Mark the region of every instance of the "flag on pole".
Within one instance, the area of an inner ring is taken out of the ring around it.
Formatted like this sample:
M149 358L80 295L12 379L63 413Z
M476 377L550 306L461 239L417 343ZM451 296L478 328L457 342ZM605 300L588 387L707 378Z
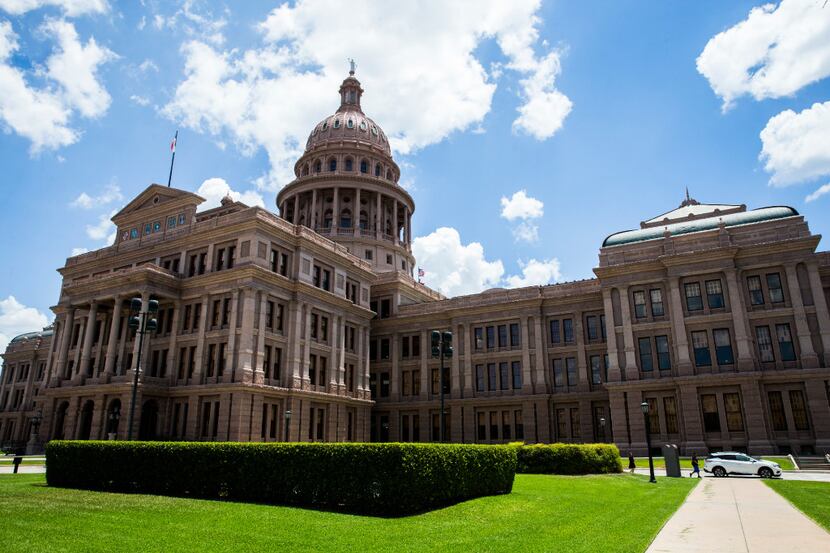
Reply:
M418 276L420 277L424 277L425 275L425 271L421 268L419 266L418 271Z
M168 187L171 186L173 167L174 162L175 158L176 146L177 142L178 130L177 130L170 144L171 158L171 162L169 175L168 180Z
M177 136L174 136L174 137L171 142L170 147L170 149L171 153L175 153L176 149Z

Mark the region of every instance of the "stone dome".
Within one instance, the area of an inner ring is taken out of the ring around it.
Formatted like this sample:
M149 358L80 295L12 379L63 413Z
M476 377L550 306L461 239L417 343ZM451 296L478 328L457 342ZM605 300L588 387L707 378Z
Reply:
M318 123L311 132L308 138L305 151L307 153L329 144L338 144L342 142L354 142L379 149L391 158L391 150L388 139L383 130L370 118L365 115L361 108L360 101L363 91L359 82L351 71L349 76L344 80L340 87L341 105L335 113L327 117Z

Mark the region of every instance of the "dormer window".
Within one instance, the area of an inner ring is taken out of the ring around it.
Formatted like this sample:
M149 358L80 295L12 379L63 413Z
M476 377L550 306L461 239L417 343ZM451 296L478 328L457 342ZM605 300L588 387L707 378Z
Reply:
M360 130L365 131L367 130L367 125L365 121L361 121L359 125Z
M335 119L334 123L334 127L335 129L340 128L341 124L339 119Z
M348 119L347 122L347 127L350 129L354 128L354 122L352 119Z
M322 128L321 130L323 131L327 130L328 126L328 122L327 121L323 123Z
M371 126L371 131L373 135L378 136L378 131L376 126L374 125Z

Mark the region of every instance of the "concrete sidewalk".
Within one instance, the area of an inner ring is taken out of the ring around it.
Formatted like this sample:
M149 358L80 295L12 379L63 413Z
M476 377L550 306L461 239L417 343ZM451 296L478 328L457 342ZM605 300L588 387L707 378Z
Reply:
M824 482L830 482L830 471L784 471L780 479L791 480L815 481ZM663 469L655 469L655 477L666 477L666 471ZM649 476L649 470L637 468L634 473ZM730 478L749 479L759 479L759 476L730 476ZM688 478L690 470L685 469L680 471L683 478ZM703 478L714 478L714 476L701 471Z
M736 478L704 478L660 532L646 553L694 553L699 552L750 553L792 551L830 551L830 534L795 508L788 502L758 479Z

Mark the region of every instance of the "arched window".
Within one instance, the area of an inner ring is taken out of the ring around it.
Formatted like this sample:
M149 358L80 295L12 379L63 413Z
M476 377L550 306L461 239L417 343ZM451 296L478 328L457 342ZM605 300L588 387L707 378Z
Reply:
M332 225L332 211L331 209L327 209L324 213L323 228L328 229L330 229Z
M320 173L322 169L322 165L321 161L317 160L315 163L314 168L314 172L316 173Z
M341 124L339 119L335 119L334 124L335 125L333 125L335 129L339 128Z
M352 119L348 119L347 122L347 127L350 129L354 128L354 122Z
M352 214L350 209L346 208L341 211L340 223L339 228L352 228Z
M375 177L380 177L382 173L382 169L381 164L377 163L375 167L375 171L374 173Z
M337 162L336 158L331 158L329 161L329 172L333 172L337 170Z
M348 171L353 171L353 162L352 158L346 158L345 161L345 170Z
M360 218L359 223L360 229L364 230L368 230L368 214L365 210L361 210L360 213Z
M386 179L391 181L392 179L392 175L391 170L387 170L386 177Z
M368 173L368 167L369 165L367 160L363 159L360 163L360 172L365 174Z
M307 164L305 164L302 171L302 175L305 176L309 174L309 165Z

